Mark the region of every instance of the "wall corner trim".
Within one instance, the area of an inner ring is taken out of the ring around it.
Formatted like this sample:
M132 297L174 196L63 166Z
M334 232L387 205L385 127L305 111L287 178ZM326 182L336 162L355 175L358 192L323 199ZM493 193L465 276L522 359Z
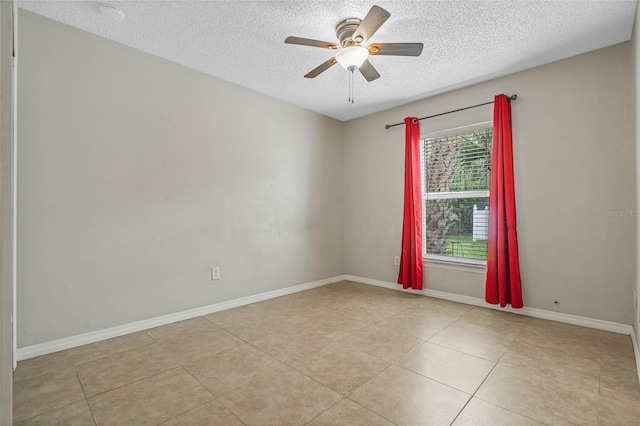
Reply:
M20 361L96 342L109 339L144 330L213 313L262 301L311 289L333 283L343 281L344 277L340 275L332 277L253 295L230 300L169 314L130 323L95 331L20 348L17 351L17 359Z

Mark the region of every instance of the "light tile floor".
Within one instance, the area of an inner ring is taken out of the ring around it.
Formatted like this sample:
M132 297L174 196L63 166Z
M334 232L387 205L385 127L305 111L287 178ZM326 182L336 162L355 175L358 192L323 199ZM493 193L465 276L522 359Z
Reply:
M631 337L348 282L343 282L20 362L14 376L14 417L16 425L314 425L506 425L640 425L640 392Z

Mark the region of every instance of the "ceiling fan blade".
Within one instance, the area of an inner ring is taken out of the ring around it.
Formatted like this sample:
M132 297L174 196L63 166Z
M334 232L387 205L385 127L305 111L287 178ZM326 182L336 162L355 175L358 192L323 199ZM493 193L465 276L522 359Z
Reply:
M370 62L366 59L361 66L359 68L360 71L364 77L368 82L375 80L380 77L380 75Z
M303 38L290 36L285 39L285 43L292 44L317 47L329 49L338 49L339 45L335 43Z
M422 53L423 47L423 43L371 43L368 48L371 55L384 55L407 56L418 56Z
M381 7L374 5L369 11L353 34L352 39L357 43L364 43L370 39L373 35L390 16L390 13Z
M334 56L308 73L303 77L308 78L314 78L332 66L337 62Z

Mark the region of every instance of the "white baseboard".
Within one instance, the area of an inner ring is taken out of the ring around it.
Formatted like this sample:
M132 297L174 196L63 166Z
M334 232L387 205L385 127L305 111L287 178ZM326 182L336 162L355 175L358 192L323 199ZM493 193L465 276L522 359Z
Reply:
M350 275L345 275L344 279L350 281L402 291L406 291L411 293L463 303L493 309L544 319L618 333L634 335L634 331L631 325L556 312L535 308L526 307L518 309L514 309L510 307L501 308L498 306L487 303L484 299L451 293L428 289L418 290L403 290L399 284L390 282Z
M333 277L227 301L148 319L105 329L29 346L17 349L17 360L19 361L116 337L164 325L262 301L346 280L401 291L493 309L506 311L518 314L618 333L631 335L634 348L638 374L640 379L640 348L633 327L630 325L534 308L525 307L520 309L503 308L490 304L479 298L434 290L426 289L419 291L402 289L398 284L385 281L351 275L340 275Z
M345 280L343 275L333 277L292 286L267 292L222 302L148 319L87 333L24 347L17 349L17 360L20 361L39 356L96 342L164 325L205 315L224 310L242 306L318 287Z

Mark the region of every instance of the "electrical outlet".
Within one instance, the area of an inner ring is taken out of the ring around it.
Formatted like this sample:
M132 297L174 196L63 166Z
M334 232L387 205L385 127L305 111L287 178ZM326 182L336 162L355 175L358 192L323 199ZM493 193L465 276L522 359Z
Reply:
M394 259L394 265L399 266L400 264L400 256L395 256Z
M211 280L220 280L221 278L221 274L220 267L218 266L211 268Z

